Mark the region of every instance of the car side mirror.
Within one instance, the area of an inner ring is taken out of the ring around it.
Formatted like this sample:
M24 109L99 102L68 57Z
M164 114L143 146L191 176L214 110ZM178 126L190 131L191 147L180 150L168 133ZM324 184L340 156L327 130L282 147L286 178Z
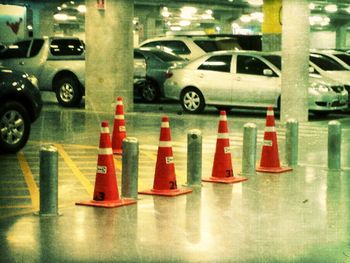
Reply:
M314 67L310 66L309 69L309 73L315 73L315 71Z
M263 71L263 75L266 76L273 76L274 74L272 70L270 69L264 69Z

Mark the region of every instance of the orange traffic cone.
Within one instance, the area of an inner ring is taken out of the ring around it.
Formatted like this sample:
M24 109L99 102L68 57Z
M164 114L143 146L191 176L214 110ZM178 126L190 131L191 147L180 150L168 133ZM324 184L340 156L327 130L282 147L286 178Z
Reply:
M132 199L120 199L117 184L116 175L111 145L109 129L107 121L103 121L101 125L101 129L99 149L95 186L93 196L93 200L89 201L77 202L76 205L82 205L104 207L110 208L119 206L128 205L136 203L136 201Z
M226 183L236 183L248 180L246 178L238 176L234 176L232 165L230 145L229 138L227 123L227 117L225 111L220 111L220 118L218 127L218 131L214 161L212 172L212 177L205 179L201 180L205 182Z
M169 123L169 118L165 116L162 119L159 142L157 158L155 172L154 180L153 189L139 192L141 194L159 195L168 196L175 196L192 192L192 189L178 189L177 186L173 156Z
M123 102L121 97L118 97L117 100L116 110L115 114L113 131L112 138L112 144L113 154L121 155L122 153L122 144L123 140L126 136L126 132L124 115Z
M266 125L264 134L264 138L260 163L260 166L255 169L259 172L263 172L278 173L293 170L289 167L282 167L280 164L278 148L277 136L275 126L275 121L273 107L269 106L267 110Z

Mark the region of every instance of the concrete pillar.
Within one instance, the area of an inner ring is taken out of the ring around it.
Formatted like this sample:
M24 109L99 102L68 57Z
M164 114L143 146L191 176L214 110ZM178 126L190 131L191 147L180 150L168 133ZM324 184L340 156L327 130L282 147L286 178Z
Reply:
M124 111L133 111L133 32L134 0L121 0L105 1L105 9L97 9L96 0L86 0L87 9L85 19L86 49L86 66L85 79L86 95L85 100L87 109L97 111L114 112L115 106L115 101L118 96L122 96L124 103Z
M42 36L50 36L54 35L54 19L53 17L54 13L53 9L45 8L40 10L39 21L40 19L39 28L39 33L35 33L36 37L37 35Z
M346 48L347 44L347 29L348 25L342 25L344 26L339 26L336 31L336 48Z
M292 118L300 122L308 121L308 85L309 41L309 15L308 0L283 0L282 52L283 62L282 71L281 110L280 119L284 122L291 118Z
M146 24L144 30L144 34L145 40L151 38L155 37L156 35L156 19L154 17L148 16L146 19Z
M281 45L282 19L281 15L282 9L282 0L264 0L263 7L264 20L262 26L262 31L263 35L262 40L262 47L263 51L281 51Z

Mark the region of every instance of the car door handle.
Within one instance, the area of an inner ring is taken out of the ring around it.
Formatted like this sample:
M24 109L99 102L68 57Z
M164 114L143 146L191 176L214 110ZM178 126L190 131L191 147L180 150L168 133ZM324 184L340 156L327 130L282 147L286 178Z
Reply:
M204 74L200 74L199 77L202 78L204 77Z
M18 63L20 64L18 65L24 65L24 62L22 61Z
M242 79L240 77L236 77L236 80L239 81Z

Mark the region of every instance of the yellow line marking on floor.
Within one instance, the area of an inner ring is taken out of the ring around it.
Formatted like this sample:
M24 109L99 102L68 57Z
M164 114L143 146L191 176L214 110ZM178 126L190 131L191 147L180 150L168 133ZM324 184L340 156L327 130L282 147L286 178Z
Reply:
M114 160L115 168L116 168L120 171L122 171L122 161L121 157L115 157L114 155Z
M10 205L0 206L0 209L4 209L4 208L8 209L15 208L32 208L32 205L28 204L29 205Z
M59 153L64 160L64 161L72 171L73 173L76 177L82 184L90 196L94 195L93 194L93 186L89 180L84 176L76 165L64 149L62 145L58 144L54 144L54 145L57 149Z
M21 151L17 153L17 157L25 179L26 184L27 184L30 195L32 202L32 206L35 212L39 209L39 191L38 187L35 182L33 175L31 171L28 163L22 151Z

